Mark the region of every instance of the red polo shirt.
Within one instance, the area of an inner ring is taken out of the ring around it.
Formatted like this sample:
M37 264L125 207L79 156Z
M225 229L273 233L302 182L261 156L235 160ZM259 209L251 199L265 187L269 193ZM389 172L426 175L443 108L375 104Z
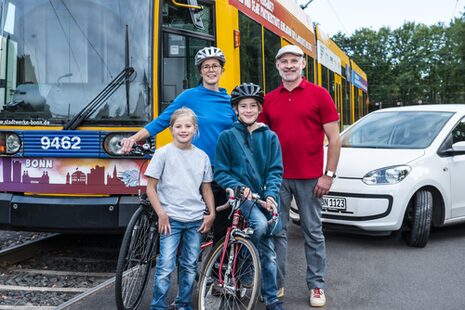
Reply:
M323 124L339 120L339 117L335 105L329 93L322 87L313 84L304 79L293 91L289 91L281 85L266 95L262 111L259 117L260 121L265 123L277 134L281 144L284 168L284 178L295 179L310 179L319 177L323 174L324 151L323 153L324 133Z

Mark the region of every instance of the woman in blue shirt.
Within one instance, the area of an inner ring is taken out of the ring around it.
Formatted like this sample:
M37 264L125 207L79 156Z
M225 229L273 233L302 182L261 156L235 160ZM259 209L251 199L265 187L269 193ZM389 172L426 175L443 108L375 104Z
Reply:
M207 154L213 167L214 162L215 150L218 138L221 132L232 127L233 123L236 119L236 115L230 103L230 97L226 90L219 87L220 79L224 71L224 67L226 60L222 51L216 47L205 47L197 52L195 58L195 64L198 68L201 78L201 83L195 87L184 91L156 118L136 133L128 138L122 139L122 153L128 153L136 142L155 135L168 128L170 119L173 112L180 108L185 107L189 108L196 114L198 123L198 136L193 140L193 144ZM225 211L216 214L216 218L214 225L215 243L223 237L226 231L228 221L227 217L229 213ZM223 189L218 186L213 181L212 185L215 201L215 205L220 205L226 203L226 195Z
M201 78L201 82L198 86L188 89L183 92L156 118L135 134L122 140L122 153L128 153L136 142L156 135L168 127L171 116L177 109L184 107L190 108L197 116L199 128L199 135L192 141L195 146L207 153L212 164L214 163L214 154L217 141L219 135L223 130L231 128L236 116L230 104L230 97L225 89L219 87L219 82L223 72L226 60L222 51L216 47L205 47L197 52L195 59L195 63L198 67Z

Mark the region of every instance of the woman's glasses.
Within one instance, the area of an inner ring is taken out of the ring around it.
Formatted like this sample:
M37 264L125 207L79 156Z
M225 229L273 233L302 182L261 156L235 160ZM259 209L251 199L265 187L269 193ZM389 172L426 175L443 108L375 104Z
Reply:
M214 71L218 71L222 68L221 66L217 64L212 64L214 65L205 65L201 66L201 70L205 72L207 72L211 70Z

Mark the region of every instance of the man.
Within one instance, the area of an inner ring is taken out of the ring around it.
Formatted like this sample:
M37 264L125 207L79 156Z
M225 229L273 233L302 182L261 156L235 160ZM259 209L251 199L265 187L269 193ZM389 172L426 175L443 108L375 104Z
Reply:
M287 252L287 228L291 201L294 197L299 209L301 226L305 236L305 252L307 264L306 282L310 291L310 305L314 307L322 307L327 303L324 290L325 281L324 277L326 256L325 249L325 241L322 230L321 215L322 206L320 198L328 192L336 175L335 173L339 158L341 144L339 139L338 114L331 97L325 89L309 82L302 76L302 71L306 65L303 52L298 46L288 45L281 48L276 55L276 66L282 79L282 84L276 89L266 95L263 110L260 116L260 121L264 122L278 135L282 148L284 170L283 181L280 192L283 225L284 229L281 234L275 237L275 249L277 254L278 270L278 285L282 297L283 293ZM328 140L328 147L326 169L323 171L324 159L323 145L325 134Z

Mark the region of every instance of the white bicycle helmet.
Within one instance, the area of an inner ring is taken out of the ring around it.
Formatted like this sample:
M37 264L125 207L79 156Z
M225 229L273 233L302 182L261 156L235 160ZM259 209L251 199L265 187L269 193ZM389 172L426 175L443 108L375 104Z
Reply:
M210 47L206 47L201 49L196 53L195 58L195 64L196 66L200 66L205 60L213 58L219 60L221 65L224 66L224 65L226 61L224 54L219 48L212 46Z

